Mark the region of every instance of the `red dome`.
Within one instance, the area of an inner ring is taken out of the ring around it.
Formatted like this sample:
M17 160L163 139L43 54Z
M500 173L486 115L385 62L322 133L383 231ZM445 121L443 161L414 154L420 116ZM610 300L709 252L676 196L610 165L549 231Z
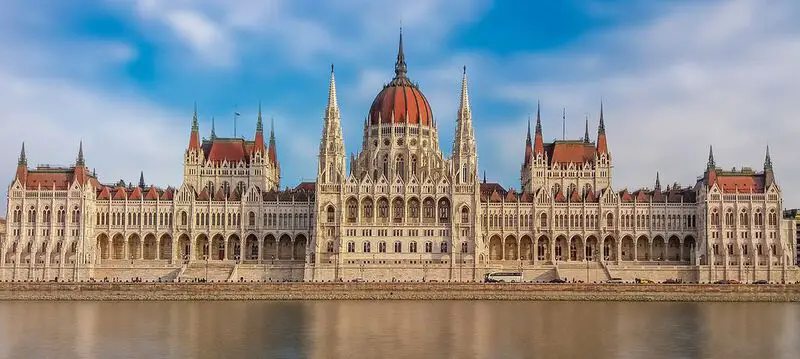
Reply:
M393 81L382 90L376 97L372 104L369 114L371 124L378 124L379 120L383 123L390 123L394 115L394 122L399 124L407 122L411 124L421 124L425 126L431 126L433 116L430 105L427 100L418 88L409 83L395 85Z
M407 76L407 66L404 58L402 33L401 31L397 59L395 65L395 76L391 82L385 86L372 103L369 113L370 122L373 126L380 122L386 124L391 123L394 117L394 123L399 124L405 123L431 126L433 122L432 110L427 100L417 86L413 84Z

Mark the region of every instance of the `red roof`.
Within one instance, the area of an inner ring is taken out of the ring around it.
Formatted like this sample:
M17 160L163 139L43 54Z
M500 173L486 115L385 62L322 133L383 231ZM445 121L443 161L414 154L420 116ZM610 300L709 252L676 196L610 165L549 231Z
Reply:
M723 192L730 193L740 192L745 193L751 192L758 193L764 193L764 175L731 175L719 174L716 178L718 185Z
M589 191L587 195L586 196L586 202L597 202L597 198L595 195L594 191Z
M158 191L154 188L156 187L151 186L148 190L146 194L144 199L147 200L158 200L159 196Z
M581 163L588 162L592 163L594 161L596 149L593 144L588 144L581 141L558 141L544 145L551 163Z
M112 199L117 200L125 200L127 196L125 189L122 187L118 187L115 192L112 198Z
M54 172L56 171L39 171L33 170L28 172L24 185L27 189L35 189L40 186L43 188L59 190L67 190L72 181L73 173L64 171Z
M310 191L311 192L315 191L315 182L302 182L296 186L294 190Z
M580 202L581 200L580 196L577 190L574 190L572 193L570 200L572 202Z
M427 126L431 126L433 117L430 105L425 97L416 86L407 81L394 81L382 89L382 91L375 98L370 108L369 115L371 124L386 123L400 123L421 124Z
M142 199L142 193L140 188L135 186L129 197L130 200L138 200Z
M248 162L250 150L253 146L252 142L248 144L244 139L216 139L212 141L205 141L203 144L203 148L206 160L216 162L228 161L230 163L235 163L241 161Z
M566 198L563 192L564 191L559 190L554 199L557 202L565 202L566 200Z
M174 190L170 187L168 187L164 192L161 197L162 200L172 200L174 196Z
M208 201L209 199L209 195L206 189L205 188L198 194L197 199L199 201Z
M108 187L104 186L100 189L97 199L103 199L107 200L110 199L110 191Z

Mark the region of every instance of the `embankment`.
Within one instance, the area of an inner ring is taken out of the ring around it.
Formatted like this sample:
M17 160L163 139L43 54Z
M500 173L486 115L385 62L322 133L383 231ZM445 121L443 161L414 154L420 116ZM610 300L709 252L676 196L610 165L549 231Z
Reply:
M800 285L718 285L696 284L666 285L600 284L492 284L470 283L58 283L6 282L0 284L0 300L530 300L553 301L663 301L800 302Z

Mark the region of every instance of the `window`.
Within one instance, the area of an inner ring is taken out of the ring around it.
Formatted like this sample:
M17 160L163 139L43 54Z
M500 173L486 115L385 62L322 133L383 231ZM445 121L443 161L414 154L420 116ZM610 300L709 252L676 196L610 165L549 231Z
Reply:
M362 214L364 219L371 221L373 216L373 202L371 198L367 198L363 200L363 212Z
M383 219L388 218L388 200L385 198L381 198L378 202L378 217Z
M334 223L335 221L335 210L333 206L331 205L329 205L327 209L327 222L330 223Z
M547 217L546 213L541 213L540 220L540 225L542 228L546 228L547 226Z
M393 202L393 219L394 223L402 223L403 219L404 211L404 205L403 201L399 198L396 198Z
M434 203L433 199L429 198L426 198L423 203L423 218L432 220L434 217Z
M354 198L350 198L347 202L347 219L348 223L355 223L357 218L357 214L358 206L357 200Z
M611 213L607 213L606 219L607 221L607 227L613 227L614 225L613 215Z
M255 226L256 219L255 214L254 212L249 212L248 217L248 222L250 226Z
M371 251L371 243L368 241L367 241L363 243L363 252L366 253L370 253Z
M350 253L354 253L355 251L355 243L351 241L347 243L347 251Z
M414 253L418 252L417 251L417 243L412 241L409 245L409 252Z
M447 242L442 242L440 245L440 252L443 253L448 253L448 246Z
M468 224L469 222L469 209L465 206L464 206L461 211L461 220L462 224Z
M468 243L466 242L462 242L461 245L461 253L468 253Z
M430 242L425 242L425 253L431 253L432 251L432 243Z
M383 176L387 178L387 179L389 178L388 171L388 155L384 155L383 162L383 169L382 167L383 172Z
M397 253L401 253L402 251L402 246L401 242L398 241L394 243L394 252Z
M326 248L328 253L333 253L334 251L334 242L332 241L328 241L327 244L327 248Z
M380 243L379 241L379 252L382 253L386 253L386 242L381 241Z
M417 159L415 155L412 155L411 158L411 172L413 176L416 176L417 174Z
M396 159L395 167L396 175L400 177L401 179L405 180L405 163L402 155L398 155Z
M449 202L446 198L442 198L439 202L438 210L439 216L439 222L444 223L449 223L450 210L450 206Z

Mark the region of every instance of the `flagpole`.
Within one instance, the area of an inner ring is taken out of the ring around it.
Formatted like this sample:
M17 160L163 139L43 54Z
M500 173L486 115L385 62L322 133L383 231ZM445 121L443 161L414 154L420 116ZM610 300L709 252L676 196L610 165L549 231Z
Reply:
M238 111L238 105L235 105L234 118L234 133L233 137L236 138L237 134L237 118L240 114Z

